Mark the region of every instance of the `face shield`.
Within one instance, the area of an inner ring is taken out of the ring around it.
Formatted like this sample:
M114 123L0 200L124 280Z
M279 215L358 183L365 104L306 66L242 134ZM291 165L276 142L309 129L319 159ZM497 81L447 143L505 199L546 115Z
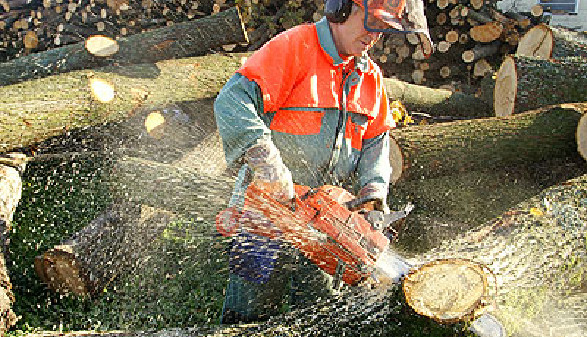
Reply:
M427 57L433 52L433 45L428 30L426 18L424 14L424 7L423 0L360 0L365 11L364 24L366 30L371 32L390 33L414 33L419 39L423 54Z

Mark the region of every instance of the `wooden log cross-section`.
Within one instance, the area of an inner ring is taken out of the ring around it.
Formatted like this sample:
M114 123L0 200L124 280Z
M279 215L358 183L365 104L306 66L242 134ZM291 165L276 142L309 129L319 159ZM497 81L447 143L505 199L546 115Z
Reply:
M547 159L578 155L575 136L578 123L585 110L585 104L571 104L559 106L552 106L504 118L497 117L451 122L432 125L393 129L390 134L391 142L390 158L393 170L392 181L397 182L404 180L421 179L437 176L456 174L463 171L524 164L542 161Z
M74 70L93 68L114 64L125 64L152 63L163 60L206 54L210 49L221 46L248 42L247 36L237 6L226 11L197 20L185 22L122 38L117 41L119 50L112 55L105 57L95 55L89 52L86 45L82 42L14 59L0 64L0 85L6 85L16 83L33 78L44 77Z
M505 116L545 106L564 103L587 102L587 63L568 59L556 61L552 61L520 56L506 56L496 75L493 97L495 116Z

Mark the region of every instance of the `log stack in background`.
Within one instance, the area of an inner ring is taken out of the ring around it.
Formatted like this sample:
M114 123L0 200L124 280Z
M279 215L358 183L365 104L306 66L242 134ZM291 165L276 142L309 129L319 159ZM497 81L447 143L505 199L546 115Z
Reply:
M0 9L0 61L4 61L25 55L83 41L90 36L98 34L114 38L118 38L177 23L200 18L225 10L233 5L235 1L209 0L198 0L194 1L180 0L160 1L142 0L35 0L25 3L15 0L4 0Z
M199 18L224 10L235 5L239 6L251 42L246 46L225 46L226 51L255 50L278 33L301 23L317 21L323 16L324 0L161 0L37 0L28 2L17 0L4 0L0 9L0 62L25 55L81 41L98 33L115 39L159 27ZM370 52L373 58L380 64L385 76L432 87L444 86L474 92L480 79L498 69L504 55L515 54L518 43L525 33L542 21L542 12L538 9L525 15L517 13L503 13L496 9L496 1L464 0L425 0L430 33L437 50L429 59L424 59L412 35L390 34L383 37Z

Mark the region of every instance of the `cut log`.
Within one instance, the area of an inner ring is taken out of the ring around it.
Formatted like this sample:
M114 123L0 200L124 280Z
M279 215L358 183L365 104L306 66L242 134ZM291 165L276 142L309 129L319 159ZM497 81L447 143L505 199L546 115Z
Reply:
M494 70L493 69L490 63L485 59L481 59L476 62L474 66L473 75L476 77L482 77L489 73L490 73Z
M475 97L458 92L454 92L442 89L434 89L397 80L385 78L384 84L390 100L399 100L411 111L423 112L433 116L447 116L473 118L492 115L491 109L485 102Z
M12 228L12 222L14 213L22 195L22 184L21 175L25 168L25 164L22 160L23 156L19 154L11 154L1 158L0 165L0 337L17 322L17 317L12 308L15 299L12 290L12 285L6 264L9 240L9 234Z
M587 160L587 118L585 113L581 118L578 124L576 136L578 150L582 157L586 160Z
M521 38L517 46L516 55L523 56L527 56L545 59L550 59L554 45L554 37L552 31L548 25L541 24L533 27Z
M247 38L237 6L221 13L197 20L177 24L170 27L165 27L119 39L119 52L107 58L98 57L93 55L86 50L84 43L80 43L22 57L0 64L0 85L6 85L16 83L33 78L44 77L74 70L93 68L114 64L125 64L152 63L163 60L206 54L210 49L224 45L247 42Z
M580 322L584 321L587 314L584 309L571 310L577 308L573 303L567 307L567 299L575 294L585 299L587 260L584 253L587 248L587 232L584 224L587 219L587 209L582 205L584 196L587 195L587 176L583 175L547 189L511 208L502 215L490 221L479 228L446 241L437 248L418 256L421 260L458 257L472 260L488 266L492 271L497 281L497 310L493 313L505 326L508 334L514 335L531 330L538 324L566 336L581 336L585 328ZM540 247L538 254L535 247Z
M481 25L475 26L470 29L469 33L471 37L474 41L485 43L491 42L497 40L501 35L503 31L503 26L501 23L493 21L495 22L491 22Z
M552 57L556 59L562 59L570 57L573 58L583 59L587 58L587 36L582 33L560 27L551 27L549 26L554 36L554 45Z
M467 50L462 53L462 58L465 63L471 63L483 58L485 58L496 54L500 51L501 41L496 41L489 44L476 45L473 49Z
M416 126L391 130L392 148L390 152L390 161L393 169L392 178L393 182L455 174L463 171L521 165L543 161L549 159L578 155L575 140L576 129L586 104L574 104L570 105L549 107L504 118L497 117L445 123L431 126Z
M213 55L160 62L155 65L134 65L123 67L108 67L97 70L83 70L0 88L0 94L3 98L0 104L0 139L0 152L31 145L74 129L125 119L137 111L146 107L162 105L168 102L195 101L204 98L215 97L220 89L239 67L245 54L235 54L225 56Z
M587 71L587 64L581 61L575 62L571 60L555 62L533 58L517 56L508 56L504 60L497 73L496 78L493 101L496 116L506 116L516 113L548 105L587 101L587 79L584 75Z
M67 240L35 258L35 269L39 277L49 288L59 292L85 296L95 294L101 291L117 277L129 274L143 259L148 257L155 245L152 244L175 216L170 212L144 206L140 207L130 204L115 204L87 226Z

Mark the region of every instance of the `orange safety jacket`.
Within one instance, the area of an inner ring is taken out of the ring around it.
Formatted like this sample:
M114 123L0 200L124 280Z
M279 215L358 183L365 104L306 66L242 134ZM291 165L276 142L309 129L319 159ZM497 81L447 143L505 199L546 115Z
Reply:
M352 176L356 175L355 192L368 185L370 191L385 200L390 178L388 130L395 126L390 110L379 67L367 56L355 58L342 59L337 51L326 18L314 24L300 25L280 34L267 43L250 57L221 91L215 103L216 117L228 162L236 160L256 138L269 134L282 155L284 162L290 169L295 182L315 187L324 184L347 184Z

